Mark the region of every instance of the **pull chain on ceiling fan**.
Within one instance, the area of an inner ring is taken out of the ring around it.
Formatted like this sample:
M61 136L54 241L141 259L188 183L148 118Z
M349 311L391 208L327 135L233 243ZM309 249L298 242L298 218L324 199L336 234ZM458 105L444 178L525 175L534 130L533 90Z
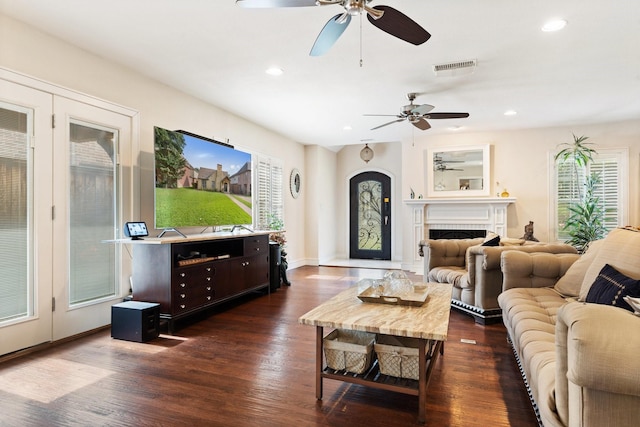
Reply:
M391 35L414 45L419 45L427 41L431 36L426 30L410 18L399 11L388 6L367 6L373 0L235 0L238 6L246 8L273 8L341 5L345 11L332 17L325 25L319 34L310 52L310 56L320 56L326 54L350 24L352 16L366 15L368 20L375 26Z

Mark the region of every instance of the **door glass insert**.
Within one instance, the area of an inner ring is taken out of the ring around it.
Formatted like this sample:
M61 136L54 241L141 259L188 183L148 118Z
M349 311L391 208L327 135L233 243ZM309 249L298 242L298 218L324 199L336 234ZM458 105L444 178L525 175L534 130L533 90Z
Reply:
M31 269L30 219L32 210L31 193L31 176L32 164L29 146L29 139L32 113L13 110L10 106L0 103L0 273L2 277L0 281L0 324L17 319L32 316L34 311L33 288Z
M70 122L70 143L69 230L69 305L74 305L116 295L116 247L102 242L113 238L116 227L116 158L117 131L110 129L102 129L94 125L77 122Z
M382 191L382 187L381 182L372 180L359 182L357 195L358 199L358 249L365 250L382 250L382 211L381 207Z

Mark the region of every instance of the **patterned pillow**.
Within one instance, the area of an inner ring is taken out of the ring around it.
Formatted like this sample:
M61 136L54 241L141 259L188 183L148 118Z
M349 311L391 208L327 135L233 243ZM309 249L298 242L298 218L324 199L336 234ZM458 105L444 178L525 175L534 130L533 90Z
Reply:
M481 246L499 246L500 244L500 236L494 232L488 231L484 240Z
M640 280L632 279L621 273L609 264L605 264L590 289L586 298L586 302L611 305L626 309L633 312L632 308L627 302L623 300L623 296L640 297Z

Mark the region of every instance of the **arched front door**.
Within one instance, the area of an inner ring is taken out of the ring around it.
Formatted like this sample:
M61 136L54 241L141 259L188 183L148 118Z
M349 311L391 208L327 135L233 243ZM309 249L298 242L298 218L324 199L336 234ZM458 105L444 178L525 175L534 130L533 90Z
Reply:
M350 258L391 260L391 204L390 195L391 181L389 176L378 172L364 172L351 178L350 183Z

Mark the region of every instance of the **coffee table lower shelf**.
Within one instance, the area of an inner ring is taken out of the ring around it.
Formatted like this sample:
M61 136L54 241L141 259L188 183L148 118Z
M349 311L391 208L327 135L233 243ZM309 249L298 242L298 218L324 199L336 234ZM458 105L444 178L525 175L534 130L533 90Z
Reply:
M418 421L422 423L426 422L426 391L436 360L444 351L444 341L423 339L419 348L419 380L400 378L387 375L380 373L378 361L374 362L369 370L362 374L357 374L341 370L337 370L324 366L323 351L323 327L317 325L316 356L316 398L321 401L323 392L323 379L331 379L410 395L418 396Z

